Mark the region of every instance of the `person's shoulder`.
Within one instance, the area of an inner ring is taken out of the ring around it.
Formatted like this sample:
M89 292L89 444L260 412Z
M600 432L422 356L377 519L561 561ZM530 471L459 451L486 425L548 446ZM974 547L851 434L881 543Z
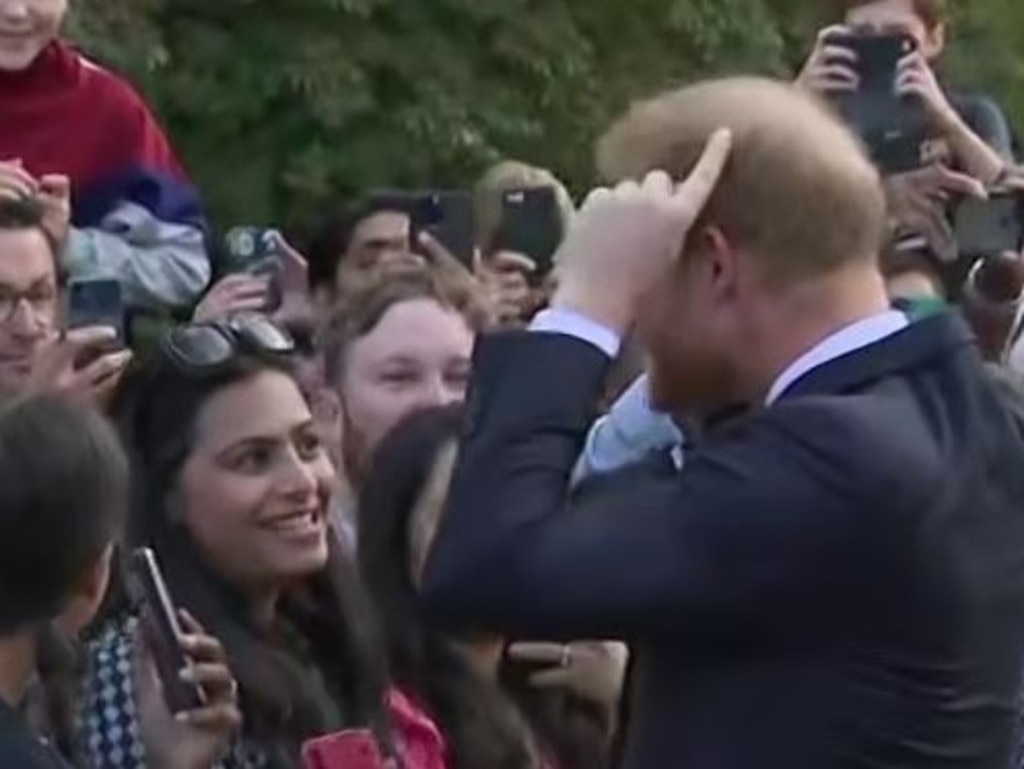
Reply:
M823 480L859 490L858 495L869 492L881 494L892 500L897 489L901 497L919 497L913 502L922 502L932 494L943 473L943 460L940 446L931 438L927 420L914 401L898 388L879 387L853 393L809 395L783 399L759 416L759 427L770 450L797 462L797 466L811 470Z
M76 49L75 54L79 59L80 79L80 87L88 92L95 107L107 114L114 113L121 119L128 118L137 120L149 114L149 108L142 96L127 76L99 62L85 53Z
M28 728L12 709L5 704L0 704L0 766L21 769L67 769L68 765L54 748L31 733Z

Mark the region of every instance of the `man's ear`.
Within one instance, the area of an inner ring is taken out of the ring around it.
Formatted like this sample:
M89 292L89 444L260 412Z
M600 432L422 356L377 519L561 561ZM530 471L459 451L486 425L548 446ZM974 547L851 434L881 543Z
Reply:
M114 548L112 543L105 549L100 557L86 571L80 579L64 610L58 620L59 627L70 637L76 637L94 618L106 595L110 580Z
M736 250L726 234L718 226L710 225L702 229L701 236L703 241L701 246L706 255L711 273L711 286L717 300L727 300L735 297L738 276L737 269Z

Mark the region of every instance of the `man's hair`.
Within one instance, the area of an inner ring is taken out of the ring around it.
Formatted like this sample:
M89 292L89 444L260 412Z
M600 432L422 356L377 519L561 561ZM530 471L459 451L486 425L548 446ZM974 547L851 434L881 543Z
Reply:
M383 190L373 192L339 207L335 205L317 221L306 244L305 253L309 262L310 282L313 288L333 287L339 263L344 259L356 230L363 221L379 213L408 213L411 208L411 198L407 193Z
M322 342L325 353L325 374L330 382L335 381L343 369L349 348L358 339L371 333L391 308L408 301L427 299L462 315L471 329L478 333L487 329L491 322L491 315L482 297L470 279L462 280L429 266L404 269L398 272L385 271L373 275L365 281L356 284L339 298L328 321Z
M858 141L824 105L788 84L757 78L735 78L704 82L637 104L600 140L597 165L608 181L638 180L654 169L663 169L678 181L689 175L715 129L732 129L732 150L719 183L694 231L714 224L738 247L752 252L764 262L766 280L777 286L817 277L854 261L876 259L886 230L886 205L880 178Z
M45 239L55 259L61 251L59 245L44 225L45 211L41 203L32 198L20 198L0 197L0 230L14 231L25 230L37 230Z
M114 430L98 412L58 396L39 396L7 403L0 412L0 634L9 634L36 623L44 623L58 615L82 578L119 534L128 503L128 465Z
M474 210L477 244L486 251L490 250L496 234L501 224L503 212L503 195L508 192L522 189L551 188L555 195L563 231L567 231L575 212L574 202L565 185L550 171L513 160L507 160L492 166L479 181L474 190Z
M948 5L947 0L912 0L913 9L918 17L924 22L928 29L932 29L946 22L948 17ZM844 14L849 11L879 1L877 0L836 0L839 13Z

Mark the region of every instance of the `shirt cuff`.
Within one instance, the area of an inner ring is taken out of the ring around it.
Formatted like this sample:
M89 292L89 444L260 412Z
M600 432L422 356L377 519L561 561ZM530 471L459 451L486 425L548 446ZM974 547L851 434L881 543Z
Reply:
M622 342L620 335L611 329L578 312L562 308L552 308L543 311L537 315L530 325L530 332L562 334L573 337L593 345L613 359L618 356Z

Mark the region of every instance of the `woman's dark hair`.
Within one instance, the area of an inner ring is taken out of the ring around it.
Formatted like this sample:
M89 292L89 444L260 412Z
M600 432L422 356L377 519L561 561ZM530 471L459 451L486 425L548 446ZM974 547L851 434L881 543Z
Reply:
M445 447L457 439L463 414L461 405L422 411L403 420L375 451L373 466L359 500L359 560L365 582L375 602L385 630L391 677L395 685L419 699L430 711L447 737L455 769L537 767L536 739L556 753L562 767L589 769L607 764L606 737L592 720L582 732L570 723L564 710L549 708L540 702L551 695L535 691L527 692L523 681L489 682L475 672L453 639L434 627L421 608L413 579L410 533L412 515ZM512 684L512 698L503 684Z
M372 727L387 750L391 744L385 713L384 662L375 651L374 623L361 592L354 566L340 551L332 536L328 567L281 597L274 637L257 628L237 590L220 578L202 557L184 527L173 513L178 476L192 449L197 418L204 404L218 391L269 370L291 374L290 363L279 357L239 353L213 376L183 376L160 355L130 380L117 409L133 465L133 507L129 524L129 544L154 548L175 601L189 610L224 644L241 692L246 735L271 749L271 766L294 766L304 740L351 725Z

